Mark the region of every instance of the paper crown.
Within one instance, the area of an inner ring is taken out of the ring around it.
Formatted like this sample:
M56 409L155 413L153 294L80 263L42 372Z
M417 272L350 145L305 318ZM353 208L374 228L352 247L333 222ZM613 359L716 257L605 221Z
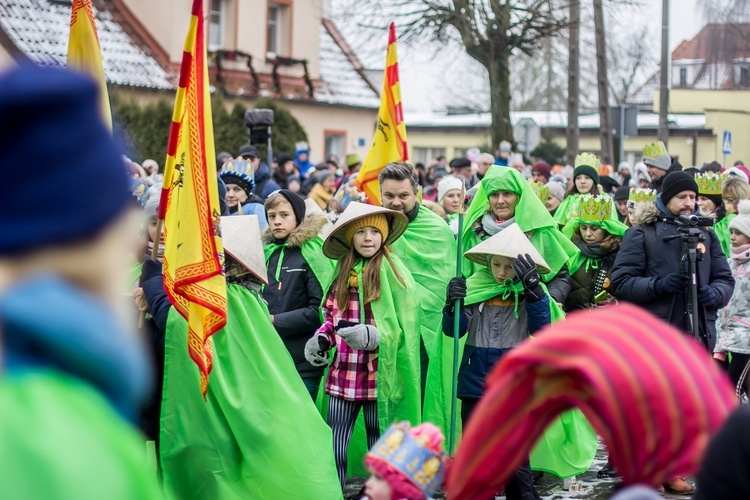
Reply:
M611 208L612 200L608 195L596 196L585 194L580 197L578 209L578 216L581 221L598 222L609 220L611 217Z
M550 195L550 189L546 184L539 182L530 180L531 186L534 192L542 202L542 203L546 203Z
M669 154L667 151L665 144L661 141L657 141L657 142L645 145L642 147L643 156L647 158L655 158L661 156L668 156Z
M589 166L597 170L599 166L599 160L595 154L589 153L581 153L575 157L575 168L578 168L580 166Z
M379 440L368 454L370 457L384 461L406 477L429 498L434 494L443 482L445 452L442 450L438 453L428 448L425 442L421 442L409 433L409 426L407 422L403 422L391 426Z
M628 201L635 203L639 203L654 202L656 199L657 192L653 189L643 188L630 188L629 194Z
M717 173L709 171L702 174L698 174L694 177L698 187L699 194L704 195L722 195L722 185L729 175L722 173Z

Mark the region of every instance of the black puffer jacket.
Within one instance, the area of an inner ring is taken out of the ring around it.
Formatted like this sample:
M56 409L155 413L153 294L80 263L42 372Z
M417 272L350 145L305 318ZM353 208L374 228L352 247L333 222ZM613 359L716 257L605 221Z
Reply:
M635 303L662 319L684 330L686 326L686 293L679 293L675 295L657 296L654 290L654 286L658 278L662 278L672 273L682 272L681 258L682 244L680 238L664 241L665 238L678 234L678 226L672 217L666 217L657 209L655 204L642 204L636 210L636 218L640 225L629 229L626 233L616 259L612 279L613 294L618 299ZM698 263L698 287L708 285L718 294L723 308L732 296L734 285L734 279L719 242L713 231L704 231L706 238L703 244L705 251ZM699 312L706 322L709 347L712 353L716 338L715 324L717 309L706 309L699 303ZM648 225L655 230L655 237L652 245L647 245L644 225Z
M323 298L323 289L302 254L301 247L304 243L316 237L327 221L324 215L317 213L308 213L304 220L287 239L279 279L275 279L281 250L276 250L267 261L267 271L268 283L263 290L263 298L267 302L269 311L274 318L274 326L291 355L301 377L320 377L323 372L322 368L312 366L304 357L304 345L313 335L315 331L321 324L319 309ZM264 244L273 243L274 239L269 227L262 233Z
M615 260L617 253L617 248L601 259L601 264L595 268L591 265L587 271L585 262L576 271L571 274L571 291L564 303L564 310L568 312L580 309L590 309L595 302L595 296L603 290L605 290L611 293L611 278ZM576 243L580 247L586 244L581 241Z

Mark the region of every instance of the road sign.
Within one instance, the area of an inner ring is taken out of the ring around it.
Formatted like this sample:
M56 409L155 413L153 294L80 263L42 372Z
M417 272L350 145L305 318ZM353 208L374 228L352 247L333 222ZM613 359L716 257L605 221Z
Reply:
M727 155L731 154L732 148L732 135L730 131L725 130L723 134L723 155Z
M541 141L541 129L532 118L525 117L518 120L514 125L514 138L518 146L519 150L528 156L539 144Z

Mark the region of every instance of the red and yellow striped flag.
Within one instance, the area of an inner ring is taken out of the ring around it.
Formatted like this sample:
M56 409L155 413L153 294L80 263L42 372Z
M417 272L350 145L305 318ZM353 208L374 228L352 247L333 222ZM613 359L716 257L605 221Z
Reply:
M408 153L405 123L403 117L398 66L397 44L395 24L391 23L389 33L389 37L380 106L378 114L378 120L371 147L360 171L357 177L357 187L366 194L369 203L377 205L381 204L378 176L380 172L387 163L395 161L408 161Z
M201 372L201 390L205 397L212 364L213 351L210 337L226 325L227 312L226 283L222 270L223 246L219 230L220 218L212 122L206 58L206 50L202 0L194 0L189 31L185 43L169 139L163 187L158 217L165 220L164 285L171 302L188 323L188 353Z
M71 23L68 46L67 61L68 68L79 70L91 76L98 84L100 91L100 107L105 124L112 129L111 113L100 47L91 0L72 0Z

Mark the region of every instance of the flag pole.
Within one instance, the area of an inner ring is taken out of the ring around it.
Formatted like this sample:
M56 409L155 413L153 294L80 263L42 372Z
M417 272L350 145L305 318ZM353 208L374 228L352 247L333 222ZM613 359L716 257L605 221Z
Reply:
M454 303L453 362L452 387L451 408L449 438L449 456L452 456L455 450L456 440L457 404L457 392L458 376L459 354L459 337L460 312L461 300L457 299ZM465 184L463 184L461 194L461 203L458 214L457 250L456 269L456 277L462 277L462 238L464 211L465 189Z

